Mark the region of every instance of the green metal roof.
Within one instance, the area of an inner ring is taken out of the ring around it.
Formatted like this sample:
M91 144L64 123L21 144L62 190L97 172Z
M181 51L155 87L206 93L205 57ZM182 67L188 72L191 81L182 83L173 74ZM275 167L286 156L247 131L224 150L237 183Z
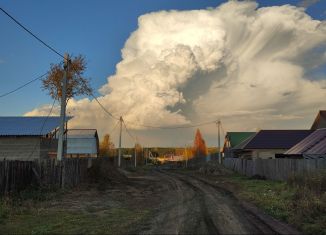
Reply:
M234 147L242 142L257 133L255 132L227 132L226 137L230 142L231 148Z

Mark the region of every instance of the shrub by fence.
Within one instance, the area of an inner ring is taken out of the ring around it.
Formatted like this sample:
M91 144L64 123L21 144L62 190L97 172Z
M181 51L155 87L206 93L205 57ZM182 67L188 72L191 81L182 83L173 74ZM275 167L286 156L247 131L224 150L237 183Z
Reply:
M326 159L257 159L251 160L235 158L225 158L223 162L224 166L241 174L245 175L249 177L256 175L264 177L267 179L278 180L286 180L294 173L303 173L308 172L315 171L319 169L326 169Z
M39 161L0 161L0 195L6 194L14 192L18 192L27 188L34 184L35 185L59 187L74 187L79 184L87 181L87 170L91 165L91 161L96 159L83 159L76 158L72 159L64 159L63 161L59 162L54 159L51 159Z

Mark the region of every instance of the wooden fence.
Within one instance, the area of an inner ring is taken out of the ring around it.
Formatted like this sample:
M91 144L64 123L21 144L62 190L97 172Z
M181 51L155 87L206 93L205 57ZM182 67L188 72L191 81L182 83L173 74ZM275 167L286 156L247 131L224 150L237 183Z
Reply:
M320 169L326 169L326 159L257 159L251 160L235 158L225 158L223 162L224 166L241 174L245 175L249 177L256 175L262 176L267 179L276 180L287 180L290 175L294 173L303 173L313 171Z
M54 159L51 159L39 161L0 161L0 195L2 195L23 190L33 185L61 187L74 187L79 184L87 181L87 169L91 167L91 162L98 159L83 159L75 158L73 159L64 159L63 161L59 162Z

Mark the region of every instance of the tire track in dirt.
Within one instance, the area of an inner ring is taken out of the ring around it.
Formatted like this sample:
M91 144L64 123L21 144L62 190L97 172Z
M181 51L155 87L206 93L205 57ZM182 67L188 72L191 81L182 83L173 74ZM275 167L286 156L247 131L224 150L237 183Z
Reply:
M200 204L201 212L199 216L204 220L208 234L276 234L276 232L266 225L257 219L252 215L247 213L238 203L231 193L221 188L214 187L208 183L197 178L186 175L173 172L161 171L159 172L173 180L180 181L185 185L196 193L196 201Z
M200 231L195 231L199 233L208 232L208 234L219 234L219 232L210 215L208 211L207 205L205 203L205 196L203 192L197 187L182 179L171 176L165 172L161 171L157 171L159 172L165 176L168 176L171 183L178 185L182 182L183 186L187 185L188 189L187 190L191 189L194 193L194 196L191 197L191 199L196 201L199 205L199 210L200 208L199 214L200 216L196 215L200 218L198 219L197 219L195 228L199 228ZM188 225L186 224L179 224L180 228L184 228L179 231L183 234ZM200 229L200 220L203 220L205 227ZM189 220L185 219L181 220L185 223ZM184 190L181 194L185 194ZM194 230L192 230L192 233L194 233ZM193 204L189 206L194 206ZM181 188L179 185L179 189ZM180 205L179 203L178 208ZM185 205L188 206L190 205Z

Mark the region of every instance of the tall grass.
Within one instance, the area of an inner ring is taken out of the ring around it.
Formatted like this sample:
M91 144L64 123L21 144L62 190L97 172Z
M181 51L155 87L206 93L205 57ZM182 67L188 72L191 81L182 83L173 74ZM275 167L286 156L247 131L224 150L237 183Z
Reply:
M320 195L326 192L326 169L322 169L322 170L304 173L298 174L292 174L289 178L287 182L290 186L306 191L308 190L317 195Z
M293 212L291 217L289 217L289 222L302 229L303 232L311 234L326 234L326 169L302 174L294 174L287 180L287 185L292 188L296 188L295 193L291 202Z

